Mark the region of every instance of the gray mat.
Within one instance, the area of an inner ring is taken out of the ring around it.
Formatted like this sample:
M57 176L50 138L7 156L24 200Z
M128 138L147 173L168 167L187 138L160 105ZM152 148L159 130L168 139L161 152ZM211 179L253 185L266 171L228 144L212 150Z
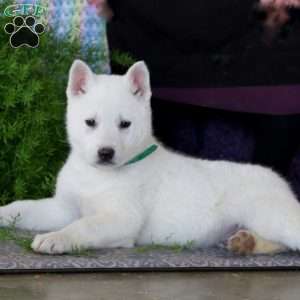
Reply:
M142 253L136 249L104 249L81 255L41 255L30 252L20 248L11 242L0 242L0 272L4 273L21 272L51 272L84 271L109 271L120 270L124 271L135 270L152 270L150 269L163 270L193 269L206 270L229 269L238 270L243 269L248 270L260 268L263 269L300 269L300 253L289 252L271 256L265 255L256 255L243 257L232 254L222 247L205 249L184 250L179 252L171 250L150 250Z

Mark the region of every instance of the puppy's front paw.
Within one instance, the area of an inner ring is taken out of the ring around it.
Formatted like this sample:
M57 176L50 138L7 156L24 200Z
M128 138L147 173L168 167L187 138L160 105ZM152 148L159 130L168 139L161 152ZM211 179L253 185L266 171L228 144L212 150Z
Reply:
M31 245L32 249L36 252L50 254L60 254L64 253L69 252L72 250L72 245L70 241L66 235L62 233L58 232L53 232L49 233L36 235Z

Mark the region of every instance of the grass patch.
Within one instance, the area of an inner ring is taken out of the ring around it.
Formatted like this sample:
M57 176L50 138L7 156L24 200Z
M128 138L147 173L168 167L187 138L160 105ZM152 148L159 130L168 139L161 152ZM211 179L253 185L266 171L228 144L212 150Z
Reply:
M8 242L9 241L13 242L24 250L27 251L33 251L31 250L31 246L33 239L33 238L30 234L22 233L18 231L17 230L16 225L19 219L19 216L16 217L12 219L7 227L1 227L0 230L0 241L4 242Z
M67 253L67 255L75 256L80 257L85 256L92 257L94 256L92 251L82 248L78 247L73 247L71 251L72 252Z
M153 243L149 245L141 246L135 248L136 252L141 253L143 253L155 251L171 251L177 253L179 253L185 250L191 250L195 248L195 242L193 241L188 241L187 243L183 245L175 243L170 245L165 245L157 244Z

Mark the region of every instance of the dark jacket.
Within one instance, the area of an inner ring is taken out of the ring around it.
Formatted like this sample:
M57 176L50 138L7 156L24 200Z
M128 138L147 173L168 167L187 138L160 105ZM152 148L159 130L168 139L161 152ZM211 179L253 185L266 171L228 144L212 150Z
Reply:
M142 59L146 61L150 68L153 87L163 86L186 87L194 86L199 87L212 87L258 85L272 85L300 83L300 11L291 11L291 22L286 25L270 45L263 42L262 23L254 9L255 5L254 0L156 0L108 0L116 16L108 25L108 38L111 49L117 49L131 53L137 59ZM112 71L120 71L115 65Z

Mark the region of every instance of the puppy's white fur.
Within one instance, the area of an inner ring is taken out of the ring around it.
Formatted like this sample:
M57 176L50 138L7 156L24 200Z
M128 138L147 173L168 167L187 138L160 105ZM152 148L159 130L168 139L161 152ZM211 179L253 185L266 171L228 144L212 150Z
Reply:
M71 68L68 87L67 129L71 150L70 155L58 176L55 194L53 198L36 201L18 201L0 208L0 214L4 227L9 218L17 215L21 216L18 226L22 228L52 232L35 236L32 247L35 251L45 253L59 253L68 252L75 248L131 247L137 244L157 243L166 245L175 243L184 244L189 241L193 241L199 246L208 246L217 243L231 227L237 224L255 232L267 240L281 243L292 249L300 249L300 206L287 183L271 170L258 166L221 161L217 162L191 158L169 151L152 136L150 99L151 93L148 69L142 61L132 66L124 76L108 75L95 75L84 62L76 60ZM105 165L99 162L97 151L105 146L116 150L112 165ZM142 160L130 165L123 164L154 143L159 145L158 150ZM122 120L131 121L131 126L126 129L120 129L119 124ZM86 125L86 119L94 119L96 124L93 128Z

